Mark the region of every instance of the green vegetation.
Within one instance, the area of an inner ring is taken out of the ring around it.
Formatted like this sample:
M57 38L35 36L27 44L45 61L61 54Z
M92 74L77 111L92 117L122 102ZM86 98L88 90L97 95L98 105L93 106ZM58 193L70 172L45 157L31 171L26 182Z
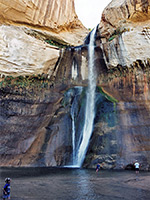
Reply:
M47 39L44 41L51 45L55 46L59 48L63 48L70 47L70 45L66 43L62 42L62 44L59 40L59 42L52 39Z
M110 101L114 103L117 103L119 101L113 97L108 95L109 94L106 94L102 88L98 86L97 88L100 93L104 96L106 97L104 98L106 98Z
M117 28L110 36L108 40L108 41L112 41L115 37L116 39L116 36L120 35L125 32L128 31L129 31L129 29L123 28Z
M0 82L0 88L9 88L7 87L11 88L15 87L20 88L46 88L48 87L53 83L49 80L48 79L44 73L43 75L39 75L25 76L20 76L16 77L8 76L4 77Z
M56 47L61 48L65 48L70 46L70 44L69 44L63 40L62 40L58 38L56 37L58 36L50 36L49 34L49 36L45 33L40 32L38 31L32 30L30 31L26 30L26 33L31 36L39 40L45 41L47 43Z
M117 35L112 35L108 40L108 41L112 41Z

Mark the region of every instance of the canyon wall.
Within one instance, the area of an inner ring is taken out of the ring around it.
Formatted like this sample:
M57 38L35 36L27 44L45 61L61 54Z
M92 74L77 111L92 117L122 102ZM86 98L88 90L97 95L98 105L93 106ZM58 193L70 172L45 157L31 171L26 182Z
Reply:
M65 164L65 159L63 160L63 152L71 148L66 135L70 133L70 129L65 128L65 124L69 122L70 118L62 104L63 94L70 86L72 82L64 80L70 78L60 71L64 64L68 67L73 62L71 50L66 56L65 48L73 48L73 46L81 45L88 32L87 30L78 19L74 7L74 1L41 0L31 1L14 0L10 2L1 0L0 4L0 90L0 132L1 142L0 146L1 152L0 154L2 166L43 166L55 166ZM49 133L50 128L48 128L50 123L54 123L56 139L51 142L48 140L52 140ZM69 74L71 69L65 69L64 72ZM51 155L46 147L50 148L52 152ZM62 157L58 154L62 149ZM61 121L64 115L65 119L60 122L59 117ZM54 120L55 116L59 119ZM72 127L69 123L68 127ZM60 117L58 116L60 112Z
M0 46L1 50L0 55L0 75L11 75L16 76L23 75L21 76L36 74L43 74L41 73L51 74L60 55L60 48L64 48L68 46L80 45L83 41L87 33L86 28L82 25L77 16L75 12L74 4L73 0L69 1L45 0L40 1L34 0L30 1L26 0L26 1L21 0L5 1L0 0Z
M101 34L103 46L103 50L105 51L106 60L108 68L114 67L118 65L131 67L129 66L134 64L137 60L141 60L146 67L149 57L149 53L148 48L149 50L150 28L149 26L150 22L150 15L149 13L150 9L149 5L150 1L120 1L114 0L106 7L102 14L102 18L99 27Z
M34 27L36 26L45 29L47 28L52 29L58 32L64 29L71 29L81 25L82 28L82 25L78 19L76 14L75 12L74 1L72 0L71 1L63 0L61 2L58 0L47 0L43 1L35 0L29 0L31 1L26 0L22 1L23 0L4 1L1 0L0 3L1 22L4 23L9 23L14 24L12 23L21 24L26 24L32 26L30 27Z
M101 123L98 131L95 130L91 143L92 144L88 152L87 160L92 158L93 160L90 165L91 166L95 164L95 160L102 163L103 167L110 168L113 166L115 168L133 168L133 163L137 160L141 163L143 169L149 169L150 157L148 156L149 148L149 132L150 128L149 121L149 102L150 98L149 91L149 76L150 56L149 52L150 34L150 1L134 1L114 0L103 10L101 21L99 25L99 29L101 40L100 48L101 47L107 68L107 74L105 77L99 76L98 80L98 84L102 85L105 92L117 99L118 101L115 108L115 118L114 116L115 123L108 128L103 121ZM111 114L111 118L109 115L109 122L113 121ZM85 166L88 166L88 160Z
M70 1L66 4L62 4L66 1L52 1L12 1L9 3L0 0L1 17L0 56L0 72L1 76L0 83L0 138L1 136L0 150L1 166L63 166L72 162L72 121L71 110L73 102L77 99L75 106L75 119L77 138L78 138L83 125L85 102L85 93L88 82L88 51L89 35L87 35L87 31L78 20L74 10L74 2ZM150 98L149 93L149 68L150 64L149 45L150 40L149 33L149 1L135 1L113 0L104 10L97 32L95 43L95 71L97 72L96 109L93 131L88 150L83 166L94 168L97 162L101 163L103 168L111 169L132 168L133 163L136 159L142 163L142 169L149 169L150 164L149 147L149 113L150 109L149 102ZM77 95L77 88L82 87L81 95Z

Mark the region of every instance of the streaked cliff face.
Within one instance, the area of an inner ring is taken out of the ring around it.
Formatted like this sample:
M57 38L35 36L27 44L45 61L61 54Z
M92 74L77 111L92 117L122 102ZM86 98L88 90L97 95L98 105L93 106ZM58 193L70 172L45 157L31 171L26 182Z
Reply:
M150 1L148 0L126 0L128 1L122 0L112 0L110 4L105 8L102 14L101 23L100 21L101 34L106 36L110 36L110 34L112 34L115 29L120 28L127 25L130 26L137 26L141 24L141 25L148 24L150 19L150 5L149 7Z
M1 21L3 22L21 24L27 24L31 26L40 26L44 28L56 29L55 30L55 31L59 31L62 29L69 28L73 28L70 26L75 26L77 25L82 26L76 15L74 5L74 1L72 0L60 0L62 1L56 0L29 0L31 1L25 0L26 1L21 0L5 1L1 0L0 3L0 11Z
M58 65L63 56L63 52L66 47L82 44L84 39L87 34L87 30L78 19L75 12L73 0L30 0L18 0L6 1L0 0L0 51L0 79L1 83L0 90L0 132L1 142L0 146L1 152L1 165L31 165L36 163L36 159L42 157L42 161L37 162L37 165L55 165L60 164L55 160L60 160L61 165L62 159L58 154L59 149L68 149L67 142L65 132L70 129L62 130L63 138L59 130L60 140L60 144L55 138L55 143L49 142L52 140L46 130L47 125L54 121L53 117L60 106L60 117L57 118L53 126L60 127L65 127L66 121L60 123L58 118L61 118L61 112L66 119L66 110L62 109L61 101L63 93L69 86L62 83L62 76L59 78L57 71L61 72ZM59 159L45 162L45 151L50 151ZM45 148L46 143L51 143L50 150ZM55 125L58 120L58 126ZM66 70L70 73L70 69ZM58 133L53 134L57 136Z
M74 1L12 1L7 4L7 2L0 0L0 7L3 18L1 18L4 24L0 28L1 32L0 39L0 46L2 50L0 53L0 74L2 74L0 85L1 96L0 101L1 118L0 125L0 133L1 141L0 146L1 152L1 165L37 165L56 166L66 164L71 153L71 123L70 108L74 96L71 94L65 103L64 97L68 90L76 86L87 86L88 69L87 67L88 59L87 46L89 37L88 36L83 46L79 46L83 41L86 31L77 19L74 10ZM149 68L150 64L149 45L150 41L149 26L149 1L132 1L114 0L104 11L100 25L97 34L95 52L95 66L98 76L97 85L103 87L102 95L97 94L97 110L93 135L84 165L92 168L98 160L102 163L105 168L118 168L125 167L133 162L135 158L144 163L143 168L148 169L150 164L149 149L149 102L150 98L149 93ZM82 100L77 110L80 113L83 104ZM114 97L118 102L114 104L109 100ZM80 130L82 116L77 126ZM66 48L60 50L59 44ZM77 45L79 47L69 47L69 45ZM5 78L4 75L11 75ZM51 45L47 44L46 39ZM51 46L54 43L58 45ZM14 18L10 17L14 14Z
M63 1L55 0L33 0L29 1L18 0L6 1L0 0L0 33L1 31L0 40L0 46L1 50L0 55L0 74L3 75L17 76L21 75L21 76L46 73L50 76L53 72L54 67L58 60L60 55L60 48L65 48L66 46L79 45L82 43L87 33L86 29L78 19L76 13L75 14L74 1L72 0L61 0Z
M121 1L114 0L107 6L103 12L101 21L99 27L101 33L102 39L103 49L105 56L108 70L109 69L115 68L117 65L130 67L132 65L138 60L142 61L145 66L148 61L149 57L150 29L149 25L150 23L150 7L149 5L150 1L129 1L119 0Z

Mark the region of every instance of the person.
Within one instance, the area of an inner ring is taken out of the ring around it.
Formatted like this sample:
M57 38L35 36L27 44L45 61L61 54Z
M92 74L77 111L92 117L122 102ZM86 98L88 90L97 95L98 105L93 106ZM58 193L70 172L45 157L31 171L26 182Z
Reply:
M135 170L137 175L139 172L140 164L139 164L137 160L136 160L134 164Z
M11 179L10 178L6 178L5 181L6 184L4 185L3 192L3 200L9 199L10 200L10 185Z
M96 167L96 171L97 173L100 169L100 164L98 163Z

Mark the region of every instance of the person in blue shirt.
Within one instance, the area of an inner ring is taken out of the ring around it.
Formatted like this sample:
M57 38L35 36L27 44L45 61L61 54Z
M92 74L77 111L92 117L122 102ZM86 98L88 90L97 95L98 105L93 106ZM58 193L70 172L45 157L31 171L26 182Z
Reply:
M6 184L4 185L3 192L3 200L7 200L6 199L10 200L10 185L11 179L10 178L6 178L5 180Z
M98 163L96 167L96 171L97 173L100 169L100 164Z

